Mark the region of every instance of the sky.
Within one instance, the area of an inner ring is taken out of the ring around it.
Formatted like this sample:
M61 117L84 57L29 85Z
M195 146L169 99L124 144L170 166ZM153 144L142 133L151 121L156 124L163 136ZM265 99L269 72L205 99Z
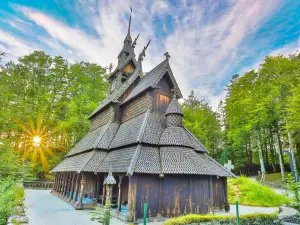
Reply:
M287 55L296 52L300 47L300 0L197 0L193 1L183 0L86 0L0 0L0 52L5 52L4 63L37 50L41 50L52 55L60 55L72 62L84 60L106 66L110 64L117 65L117 56L121 49L127 32L130 6L133 10L132 15L131 34L133 38L140 33L135 52L137 56L151 38L151 43L147 50L143 65L144 72L148 71L165 59L164 53L168 51L171 56L170 63L174 75L185 98L193 90L199 99L205 99L215 110L220 100L225 98L226 93L225 88L233 74L242 74L252 69L257 69L267 55Z

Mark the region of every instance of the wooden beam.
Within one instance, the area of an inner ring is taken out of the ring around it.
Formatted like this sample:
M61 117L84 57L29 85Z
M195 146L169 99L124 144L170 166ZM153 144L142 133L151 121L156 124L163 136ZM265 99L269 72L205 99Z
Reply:
M118 215L121 210L121 188L122 180L123 176L119 176L118 191Z
M209 189L210 197L209 202L210 200L209 204L209 208L210 212L208 213L213 213L214 199L213 184L213 178L214 177L210 176L209 185Z
M228 198L227 183L227 177L225 177L223 178L223 182L224 188L223 186L224 194L225 210L225 212L230 212L230 206L228 202Z
M80 188L81 179L81 175L79 172L77 175L76 185L76 189L75 202L77 202L79 192Z
M162 217L164 215L163 206L163 178L159 178L159 186L158 199L159 203L158 201L158 217Z
M96 200L98 203L100 188L100 175L101 174L97 173L96 178Z
M137 182L137 178L134 174L134 176L129 176L129 182L128 199L128 220L129 222L133 222L136 221L136 200Z
M76 179L75 181L76 176L75 172L72 176L71 187L69 197L69 201L71 201L73 197L74 193L75 185Z
M82 202L83 198L84 187L86 183L86 174L84 173L82 173L82 176L80 190L80 199L78 209L81 209L83 206Z
M65 196L67 192L68 183L69 175L70 174L66 174L65 182L63 196Z
M103 184L103 188L102 199L102 205L104 206L105 205L105 201L106 189L106 185ZM103 181L106 179L107 175L104 175L104 180Z
M66 175L64 172L62 178L61 191L61 195L63 195L65 184Z

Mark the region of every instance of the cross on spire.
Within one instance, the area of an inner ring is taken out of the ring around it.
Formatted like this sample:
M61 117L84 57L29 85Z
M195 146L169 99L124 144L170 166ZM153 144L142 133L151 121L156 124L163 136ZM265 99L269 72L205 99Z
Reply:
M164 53L165 57L166 55L166 59L168 62L170 57L171 57L168 52Z
M128 34L130 34L131 22L131 18L132 8L130 6L130 14L129 23L128 30Z

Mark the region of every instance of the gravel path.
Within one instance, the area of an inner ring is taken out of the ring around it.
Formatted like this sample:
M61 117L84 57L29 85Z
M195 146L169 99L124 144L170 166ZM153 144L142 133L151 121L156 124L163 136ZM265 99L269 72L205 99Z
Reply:
M32 225L96 225L100 224L95 222L90 221L90 216L88 210L75 210L72 206L60 199L52 195L49 190L35 190L25 189L25 200L26 214L29 219L29 224ZM111 225L121 225L125 224L125 223L113 217Z
M29 219L29 224L32 225L96 225L100 224L95 222L90 221L89 210L75 210L72 206L60 199L50 194L50 190L35 190L25 189L25 202L24 202L26 209L25 208L26 215ZM278 212L278 207L261 207L239 206L240 215L256 213L271 213ZM230 205L230 213L221 212L217 212L214 214L221 215L235 215L235 205ZM118 220L120 219L113 218L110 225L122 225L126 224L125 222ZM147 223L150 225L160 225L163 223Z
M259 207L247 206L239 205L239 215L253 214L258 213L270 214L274 213L278 213L279 211L279 207ZM219 212L214 213L217 215L231 215L235 216L236 214L236 210L235 205L230 205L230 212L228 213L223 212L225 211Z

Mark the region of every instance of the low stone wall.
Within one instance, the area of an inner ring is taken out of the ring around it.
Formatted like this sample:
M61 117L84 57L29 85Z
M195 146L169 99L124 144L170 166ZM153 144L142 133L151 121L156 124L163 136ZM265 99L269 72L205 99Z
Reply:
M16 213L12 215L8 218L8 222L7 225L16 225L14 224L23 225L29 225L29 221L25 214L25 210L23 206L18 206L16 209Z

